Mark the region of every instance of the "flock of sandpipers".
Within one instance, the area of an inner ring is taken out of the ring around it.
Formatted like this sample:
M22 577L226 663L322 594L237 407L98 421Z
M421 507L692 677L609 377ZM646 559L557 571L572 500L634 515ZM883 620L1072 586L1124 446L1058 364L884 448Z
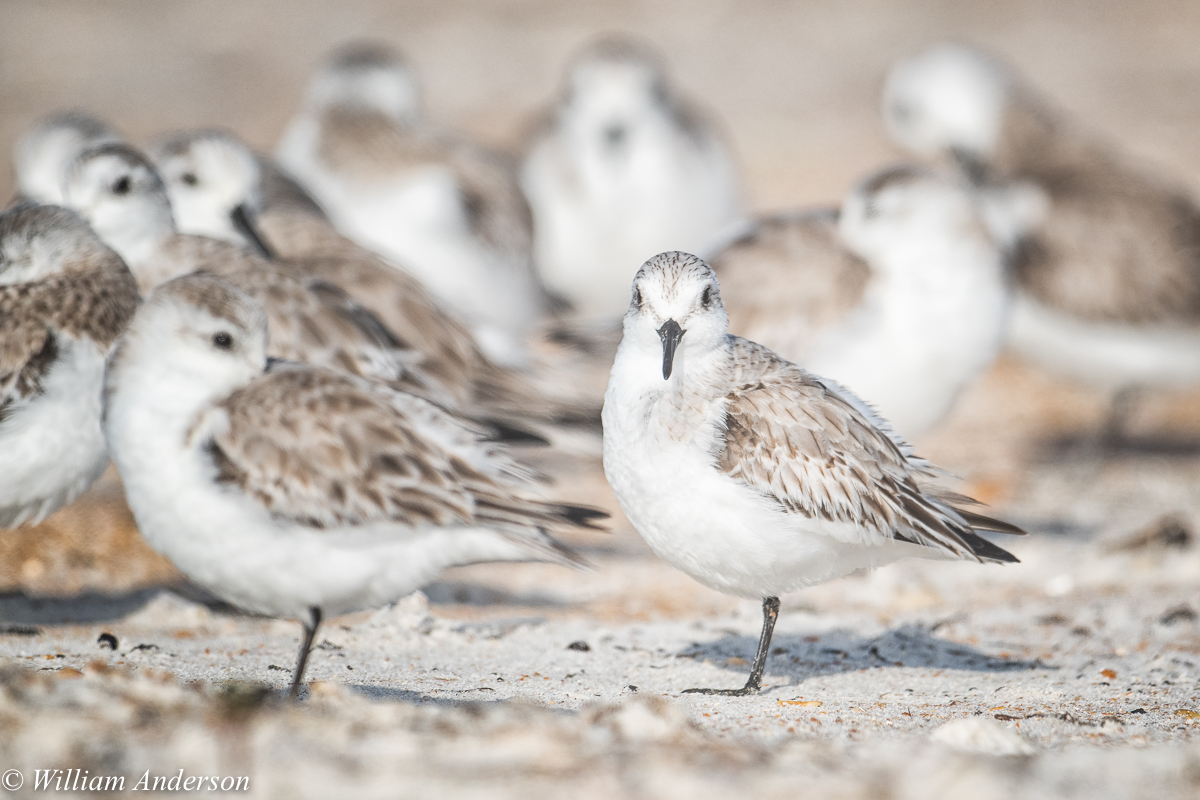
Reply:
M599 524L604 511L545 499L521 454L545 445L594 460L602 439L604 471L623 511L658 556L713 589L763 601L763 636L746 686L720 694L758 692L782 593L907 557L1016 561L980 533L1022 534L1020 528L979 514L972 500L937 486L938 473L904 439L936 423L1006 344L1051 368L1114 390L1200 383L1200 210L1185 193L1136 169L1077 129L1001 61L960 45L938 45L893 66L884 85L882 116L892 138L928 164L889 167L864 179L837 208L751 217L744 208L735 161L710 118L677 95L657 54L635 40L604 38L570 63L561 95L534 126L519 166L422 118L414 71L385 47L355 46L337 53L313 78L272 159L251 150L228 131L173 133L137 150L104 121L73 112L48 117L19 140L14 156L21 197L0 215L0 527L34 523L76 498L114 462L142 535L195 583L236 607L305 625L291 692L299 694L312 641L323 617L392 603L456 564L539 559L571 566L581 559L554 535ZM602 404L596 375L610 374Z

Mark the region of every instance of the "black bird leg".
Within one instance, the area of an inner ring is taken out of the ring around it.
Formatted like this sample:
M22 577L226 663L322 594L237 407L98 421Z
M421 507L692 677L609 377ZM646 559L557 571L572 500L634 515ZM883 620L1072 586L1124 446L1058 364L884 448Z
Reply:
M290 692L290 698L298 698L308 659L316 633L322 620L322 613L319 607L314 606L309 609L311 617L310 623L304 624L305 634L301 646Z
M716 689L702 688L688 689L683 693L693 693L730 696L744 696L758 693L761 688L761 681L769 652L774 627L778 617L780 602L779 597L768 597L763 600L763 624L757 653L753 663L751 673L744 687L740 689Z

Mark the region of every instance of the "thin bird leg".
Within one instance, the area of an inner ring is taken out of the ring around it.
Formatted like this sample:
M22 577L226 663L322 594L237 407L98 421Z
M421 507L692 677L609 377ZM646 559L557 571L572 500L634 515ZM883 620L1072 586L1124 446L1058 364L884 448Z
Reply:
M311 617L311 622L304 625L305 635L301 646L290 692L290 697L294 699L298 697L306 668L307 662L315 636L322 619L322 613L319 607L314 606L309 609Z
M744 696L758 693L761 688L761 680L765 668L775 624L777 620L780 606L780 601L778 597L768 597L763 600L763 624L757 653L754 660L751 673L744 687L740 689L712 689L704 688L688 689L683 693L693 693L729 696Z

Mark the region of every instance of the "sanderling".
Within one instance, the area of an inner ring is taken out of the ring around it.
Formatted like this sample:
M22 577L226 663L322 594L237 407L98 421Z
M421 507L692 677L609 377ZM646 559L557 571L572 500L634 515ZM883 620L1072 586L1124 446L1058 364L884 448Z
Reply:
M78 112L69 111L52 114L41 120L20 138L14 148L13 158L18 190L23 198L45 204L64 205L62 180L70 163L82 152L89 147L122 140L120 136L106 121Z
M0 214L0 529L38 521L74 499L100 477L109 460L100 425L100 394L106 354L135 312L139 294L133 277L118 255L102 243L79 216L63 208L25 203Z
M524 338L545 312L546 298L532 267L530 212L514 176L499 157L440 131L420 118L414 71L396 56L380 47L360 46L341 51L311 80L304 107L289 125L276 153L281 165L304 184L342 232L411 272L446 306L467 321L490 356L510 364L522 364L527 360Z
M314 635L322 617L388 604L433 579L443 568L485 561L544 560L566 564L576 560L549 532L588 526L604 512L539 500L531 494L525 472L469 423L421 399L332 370L300 364L267 365L267 316L249 297L218 276L196 273L164 283L147 299L113 352L104 383L104 431L142 535L194 582L243 610L302 621L305 630L291 689L298 694Z
M202 269L222 275L263 305L271 325L271 356L325 365L441 399L444 389L420 369L420 354L407 348L385 325L333 283L303 279L221 239L177 233L165 187L149 162L137 152L122 144L107 144L84 151L69 168L65 183L65 200L91 223L96 232L125 259L144 292L176 276Z
M1003 250L990 237L970 189L921 169L901 166L880 171L861 183L836 211L782 215L760 219L749 233L710 260L724 287L731 331L762 344L815 373L833 379L867 399L905 436L916 435L946 415L962 389L992 362L1004 342L1010 297Z
M557 375L536 361L527 369L514 369L494 362L482 351L470 330L439 305L414 276L386 264L379 256L340 234L298 187L278 172L270 178L271 166L230 133L210 130L178 133L164 139L152 149L152 156L167 187L181 232L210 232L251 245L297 276L329 281L344 289L421 356L420 368L450 394L457 409L497 421L559 423L598 421L599 403L557 384ZM552 430L545 433L560 441Z
M715 124L677 94L657 54L636 40L605 38L584 49L569 68L562 97L532 132L520 179L535 216L535 256L539 271L549 288L566 298L583 318L618 320L627 306L629 282L636 266L655 253L670 249L702 251L712 238L741 218L743 210L736 166Z
M742 690L694 690L698 692L741 695L759 691L781 594L908 556L1010 562L1017 559L977 534L977 530L1020 533L1016 527L955 507L969 499L918 485L937 474L859 398L837 384L811 374L753 342L730 335L716 275L702 259L672 251L652 258L638 271L603 409L605 474L628 518L659 557L714 590L763 601L764 624L751 675Z
M1012 249L1017 290L1009 339L1019 353L1058 372L1113 390L1139 385L1200 385L1200 271L1195 264L1200 246L1200 210L1186 193L1130 165L1120 156L1076 128L1052 104L999 61L964 46L942 44L896 64L888 74L883 99L883 116L894 140L914 152L955 162L976 185L986 204L990 226Z

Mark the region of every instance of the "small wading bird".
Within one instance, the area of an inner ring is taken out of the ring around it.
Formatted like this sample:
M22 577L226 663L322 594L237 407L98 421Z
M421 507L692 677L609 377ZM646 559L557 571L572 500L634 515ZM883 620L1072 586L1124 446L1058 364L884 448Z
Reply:
M307 188L341 231L415 275L447 307L467 322L490 357L510 365L524 364L528 357L523 340L545 312L547 299L532 267L530 212L514 176L500 157L440 130L421 118L414 69L384 47L360 44L340 51L311 79L304 106L288 125L277 152L278 162Z
M542 121L531 133L520 181L534 213L536 262L548 287L568 300L580 317L597 322L618 320L626 307L631 268L651 254L668 249L700 250L744 213L735 163L717 126L703 113L678 95L657 52L637 40L608 37L586 47L571 63L560 102L542 114Z
M23 204L0 214L0 528L36 523L78 496L100 477L109 461L100 424L100 393L106 355L137 309L138 292L135 280L118 255L102 243L82 218L64 208Z
M1009 341L1020 355L1059 373L1116 393L1109 435L1116 438L1136 387L1184 387L1200 385L1200 208L1186 192L1139 167L1077 127L1048 100L1000 61L962 45L941 44L897 63L888 73L882 103L887 129L897 143L915 153L952 162L972 181L984 202L990 227L1011 252L1017 289Z
M822 376L834 379L870 402L902 435L913 436L934 425L947 414L963 389L991 364L1004 342L1010 297L1004 256L984 226L975 198L967 187L919 168L900 166L879 171L856 188L838 210L782 215L758 220L749 232L710 260L724 289L731 330Z
M781 594L906 557L1015 563L1017 558L978 535L977 530L1021 534L1020 528L960 508L975 501L921 484L937 474L860 399L835 383L812 375L758 344L730 335L716 276L707 263L692 255L671 251L650 259L637 274L603 408L605 474L627 516L657 555L713 590L763 601L763 627L751 674L742 689L689 689L707 694L745 695L759 692Z
M384 605L414 591L447 567L487 561L543 560L561 564L577 563L577 557L549 534L589 526L605 512L542 500L532 493L528 474L474 424L414 396L322 367L267 361L267 317L248 296L217 276L195 273L161 284L142 305L110 359L104 383L104 431L141 533L192 581L235 606L264 615L300 620L306 628L290 692L299 693L314 636L323 617Z

